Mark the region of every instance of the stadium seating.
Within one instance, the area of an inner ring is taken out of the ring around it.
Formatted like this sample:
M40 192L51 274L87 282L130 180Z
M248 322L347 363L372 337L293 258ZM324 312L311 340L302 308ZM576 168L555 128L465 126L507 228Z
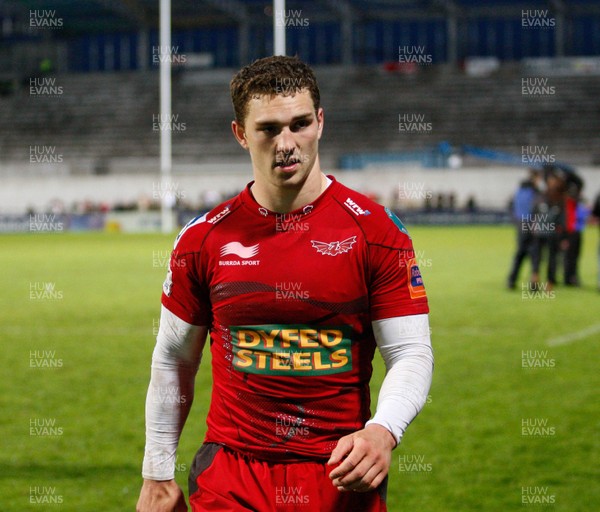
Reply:
M325 165L335 166L340 156L348 152L416 150L446 140L456 145L469 144L520 153L523 145L543 145L558 158L581 164L589 164L599 156L593 154L600 128L600 83L596 77L548 77L548 85L554 88L554 94L535 96L522 94L521 80L524 76L519 67L504 66L500 72L491 77L472 77L437 66L421 68L418 74L410 76L386 72L380 67L347 68L337 67L316 69L322 90L322 103L326 110L326 128L322 146ZM27 83L14 95L0 97L0 162L28 162L30 145L54 146L67 162L89 162L72 168L85 172L103 172L97 168L105 164L110 172L120 172L112 163L112 159L131 157L157 157L159 153L159 132L153 129L153 119L159 112L158 72L135 72L56 75L56 84L62 87L62 94L53 98L30 95ZM178 130L173 132L173 156L175 161L203 162L244 159L245 155L231 137L229 125L232 117L228 86L233 70L182 72L173 78L173 113ZM401 114L418 115L431 129L400 132L398 119Z

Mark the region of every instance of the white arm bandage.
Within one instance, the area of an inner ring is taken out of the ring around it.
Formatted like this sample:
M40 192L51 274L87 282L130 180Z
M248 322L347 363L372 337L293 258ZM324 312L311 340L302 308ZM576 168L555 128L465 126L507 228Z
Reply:
M416 315L379 320L372 323L377 344L386 365L386 374L380 390L376 413L366 424L380 424L390 431L398 444L408 426L421 410L426 401L431 382L433 369L433 354L430 339L429 323L427 314Z
M193 400L195 376L198 369L208 328L188 324L173 314L163 306L161 310L160 326L152 359L151 376L146 402L146 443L142 473L143 478L154 480L169 480L174 478L176 451L182 430Z

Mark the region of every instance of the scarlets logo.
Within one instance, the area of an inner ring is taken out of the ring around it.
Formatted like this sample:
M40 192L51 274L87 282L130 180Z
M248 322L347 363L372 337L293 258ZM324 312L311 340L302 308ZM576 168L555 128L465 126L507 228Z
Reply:
M235 255L239 257L244 259L248 259L254 257L258 252L259 244L247 247L241 244L240 242L235 241L229 243L222 246L220 250L220 256L223 257L227 255Z
M311 240L312 247L316 249L318 253L331 256L336 256L340 254L349 252L352 248L356 241L356 236L352 236L342 241L329 242L323 242L319 241Z

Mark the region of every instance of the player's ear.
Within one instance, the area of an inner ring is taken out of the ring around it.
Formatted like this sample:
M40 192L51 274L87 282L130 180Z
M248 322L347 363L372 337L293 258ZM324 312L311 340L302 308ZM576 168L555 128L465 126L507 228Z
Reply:
M324 121L324 112L322 107L320 107L317 112L318 132L318 139L320 140L323 131Z
M238 142L244 149L248 150L248 144L246 140L245 128L238 121L234 120L231 125L233 134Z

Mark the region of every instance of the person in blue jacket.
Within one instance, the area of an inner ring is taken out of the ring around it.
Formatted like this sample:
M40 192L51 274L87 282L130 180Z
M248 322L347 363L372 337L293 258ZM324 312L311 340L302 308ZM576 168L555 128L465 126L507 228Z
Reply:
M522 264L527 257L531 257L531 253L533 242L533 234L530 228L530 219L535 205L539 198L541 192L540 187L543 181L541 171L534 169L530 169L528 178L521 183L513 199L512 206L512 216L517 228L517 246L507 284L509 289L514 289Z

